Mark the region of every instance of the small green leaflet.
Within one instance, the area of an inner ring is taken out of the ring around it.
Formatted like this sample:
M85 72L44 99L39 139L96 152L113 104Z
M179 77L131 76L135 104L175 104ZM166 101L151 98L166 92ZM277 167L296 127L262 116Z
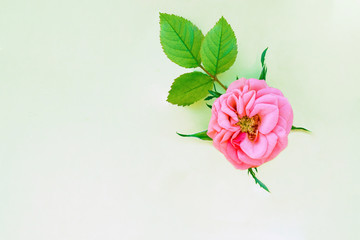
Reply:
M254 170L253 172L252 168L249 168L248 170L248 174L250 173L251 175L254 179L256 184L257 184L262 188L268 192L270 193L270 192L266 185L259 180L255 175ZM257 168L254 168L256 171L257 173Z
M167 100L169 102L181 106L185 106L190 105L206 96L213 85L213 81L211 77L201 72L194 71L190 73L186 73L176 78L171 87Z
M208 72L214 76L227 70L232 66L235 61L237 54L237 47L236 38L234 33L231 27L227 22L224 17L221 17L219 21L215 25L206 35L202 44L200 52L202 61L205 68Z
M207 107L211 109L212 109L212 105L206 103Z
M266 82L266 79L267 69L266 64L263 68L259 78L259 80L265 80Z
M265 63L265 59L266 53L268 49L267 47L263 52L262 51L261 58L262 70L260 75L259 80L266 80L267 68L266 64Z
M261 57L261 61L262 67L263 67L265 63L265 59L266 53L268 49L268 46L262 53Z
M308 132L310 133L311 131L305 128L301 127L292 126L291 129L292 130L296 130Z
M201 31L192 23L188 20L178 16L164 13L160 13L160 41L164 51L168 58L175 63L183 67L188 68L194 68L200 66L201 61L200 54L200 48L202 41L204 37Z
M216 91L208 90L208 91L213 97L217 98L221 96L222 94Z
M204 131L192 134L186 135L188 134L184 134L176 133L180 136L185 137L194 137L198 138L202 140L207 140L212 141L212 140L207 134L207 130Z
M210 100L216 97L213 96L211 95L209 96L208 96L204 99L205 101Z

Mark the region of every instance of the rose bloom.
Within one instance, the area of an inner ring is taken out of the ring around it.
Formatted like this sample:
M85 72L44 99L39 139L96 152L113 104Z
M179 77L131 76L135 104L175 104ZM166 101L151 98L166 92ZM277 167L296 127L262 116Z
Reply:
M225 156L237 169L246 169L259 166L268 161L274 158L287 146L289 133L293 122L293 112L290 104L279 89L269 87L264 80L250 79L246 79L242 78L233 82L228 88L225 94L221 95L214 103L212 109L212 114L207 133L213 140L214 146L225 155Z

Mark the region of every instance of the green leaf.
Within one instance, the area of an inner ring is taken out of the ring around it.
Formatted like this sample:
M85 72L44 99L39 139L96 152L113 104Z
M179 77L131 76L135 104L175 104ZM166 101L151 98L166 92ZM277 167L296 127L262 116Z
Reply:
M254 170L253 172L252 168L249 168L248 170L248 174L250 173L251 175L254 179L256 184L257 184L262 188L268 192L270 193L270 192L266 185L259 180L255 175ZM254 169L257 171L257 168Z
M160 38L161 44L165 53L170 60L179 65L186 68L194 68L200 66L201 62L200 53L200 48L202 41L204 37L201 31L192 23L188 20L178 16L164 13L160 13Z
M188 135L187 134L183 134L177 133L179 136L186 137L195 137L203 140L207 140L212 141L212 140L207 134L207 130L204 131Z
M221 96L222 94L216 91L208 90L208 91L213 97L217 98Z
M266 53L268 49L267 47L263 52L262 51L261 58L262 70L260 75L259 80L266 80L267 68L266 64L265 63L265 59Z
M265 64L260 75L259 80L266 80L267 68L267 67Z
M215 97L211 95L209 96L208 96L204 99L205 101L210 100L214 98Z
M235 61L237 53L237 47L236 38L234 33L231 27L223 17L222 16L218 22L215 25L206 35L201 46L200 52L203 64L205 68L210 74L215 75L226 71L232 66Z
M212 105L210 105L206 103L207 106L211 109L212 109Z
M301 127L292 126L291 129L292 130L296 131L296 130L308 132L310 133L311 131L305 128Z
M185 106L190 105L199 100L203 98L208 94L208 90L212 88L213 81L211 77L201 72L194 71L196 72L186 73L184 74L175 79L175 80L171 87L167 100L169 102L181 106Z
M264 66L266 53L268 49L268 47L262 52L261 57L261 62L262 66Z

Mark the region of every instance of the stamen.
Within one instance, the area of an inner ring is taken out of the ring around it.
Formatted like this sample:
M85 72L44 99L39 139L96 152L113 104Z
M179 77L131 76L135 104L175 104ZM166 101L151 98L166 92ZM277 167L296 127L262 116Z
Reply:
M242 117L240 118L239 116L239 121L234 125L236 125L240 127L241 132L246 133L247 133L249 140L253 141L256 139L258 132L258 128L260 121L260 117L257 115L254 116L250 118L247 116Z

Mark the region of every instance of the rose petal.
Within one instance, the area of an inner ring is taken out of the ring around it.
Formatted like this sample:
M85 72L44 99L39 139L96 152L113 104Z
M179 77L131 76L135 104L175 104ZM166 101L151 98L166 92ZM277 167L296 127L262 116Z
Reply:
M235 149L240 149L240 143L245 139L247 134L242 132L240 130L238 131L232 136L231 141L231 142Z
M274 94L279 96L283 96L282 92L278 89L269 87L268 88L264 88L259 90L258 92L257 90L257 96L259 97L269 94Z
M270 155L267 159L266 161L268 161L274 158L284 149L285 149L288 143L287 135L286 137L280 138L278 138L278 140L277 144L274 149Z
M237 113L239 117L243 117L245 114L245 109L244 111L245 106L241 95L238 97L237 110L236 108L237 112Z
M225 113L230 117L236 122L238 121L238 117L236 113L237 101L236 97L234 95L230 95L227 99L225 99L221 107L221 111Z
M256 95L257 97L254 104L264 103L269 104L275 105L278 106L278 98L280 97L274 94L267 94L265 95L264 95L260 97L257 95Z
M227 148L226 153L224 153L225 156L228 160L235 168L243 170L247 169L253 166L248 164L247 164L241 159L239 159L237 153L238 151L233 147L231 143L228 143L228 147Z
M248 79L248 81L249 89L252 90L258 91L264 88L267 88L268 87L265 81L265 80L252 79Z
M266 134L270 132L274 129L278 122L279 114L279 110L277 106L270 104L261 103L255 105L249 117L252 117L258 114L260 116L260 120L261 122L259 126L259 130L262 134Z
M237 155L238 159L242 159L240 160L247 164L251 166L252 167L256 167L261 165L262 164L262 160L260 159L255 159L250 157L240 149L237 150Z
M227 93L228 92L234 89L241 89L245 84L246 80L245 78L241 78L231 83L227 89Z
M268 145L267 144L267 149L264 155L263 154L263 159L262 163L264 163L267 157L269 157L269 156L273 151L276 145L278 140L278 136L274 133L270 133L266 135L264 136L266 136Z
M293 111L290 104L286 98L284 97L280 97L278 100L278 104L280 113L280 117L281 116L285 119L286 125L285 129L287 133L289 133L291 129L291 127L293 123Z
M220 111L218 114L218 117L217 122L219 125L221 127L229 131L235 132L238 128L237 126L234 126L232 120L231 122L231 117L230 117L226 114L224 112Z
M279 136L280 137L282 137L288 134L286 130L288 122L287 124L286 120L280 115L279 116L278 122L276 126L273 130L273 132Z
M262 157L265 153L266 152L268 143L266 138L263 134L259 133L258 139L255 141L250 141L249 138L245 138L241 143L240 146L243 152L253 159L258 159Z
M233 132L225 131L227 130L222 130L217 134L213 140L214 145L219 151L223 152L227 149L226 148L227 143L233 134Z
M255 101L256 92L254 91L251 91L244 93L242 97L245 108L245 114L248 115L250 114L250 109L252 108Z

